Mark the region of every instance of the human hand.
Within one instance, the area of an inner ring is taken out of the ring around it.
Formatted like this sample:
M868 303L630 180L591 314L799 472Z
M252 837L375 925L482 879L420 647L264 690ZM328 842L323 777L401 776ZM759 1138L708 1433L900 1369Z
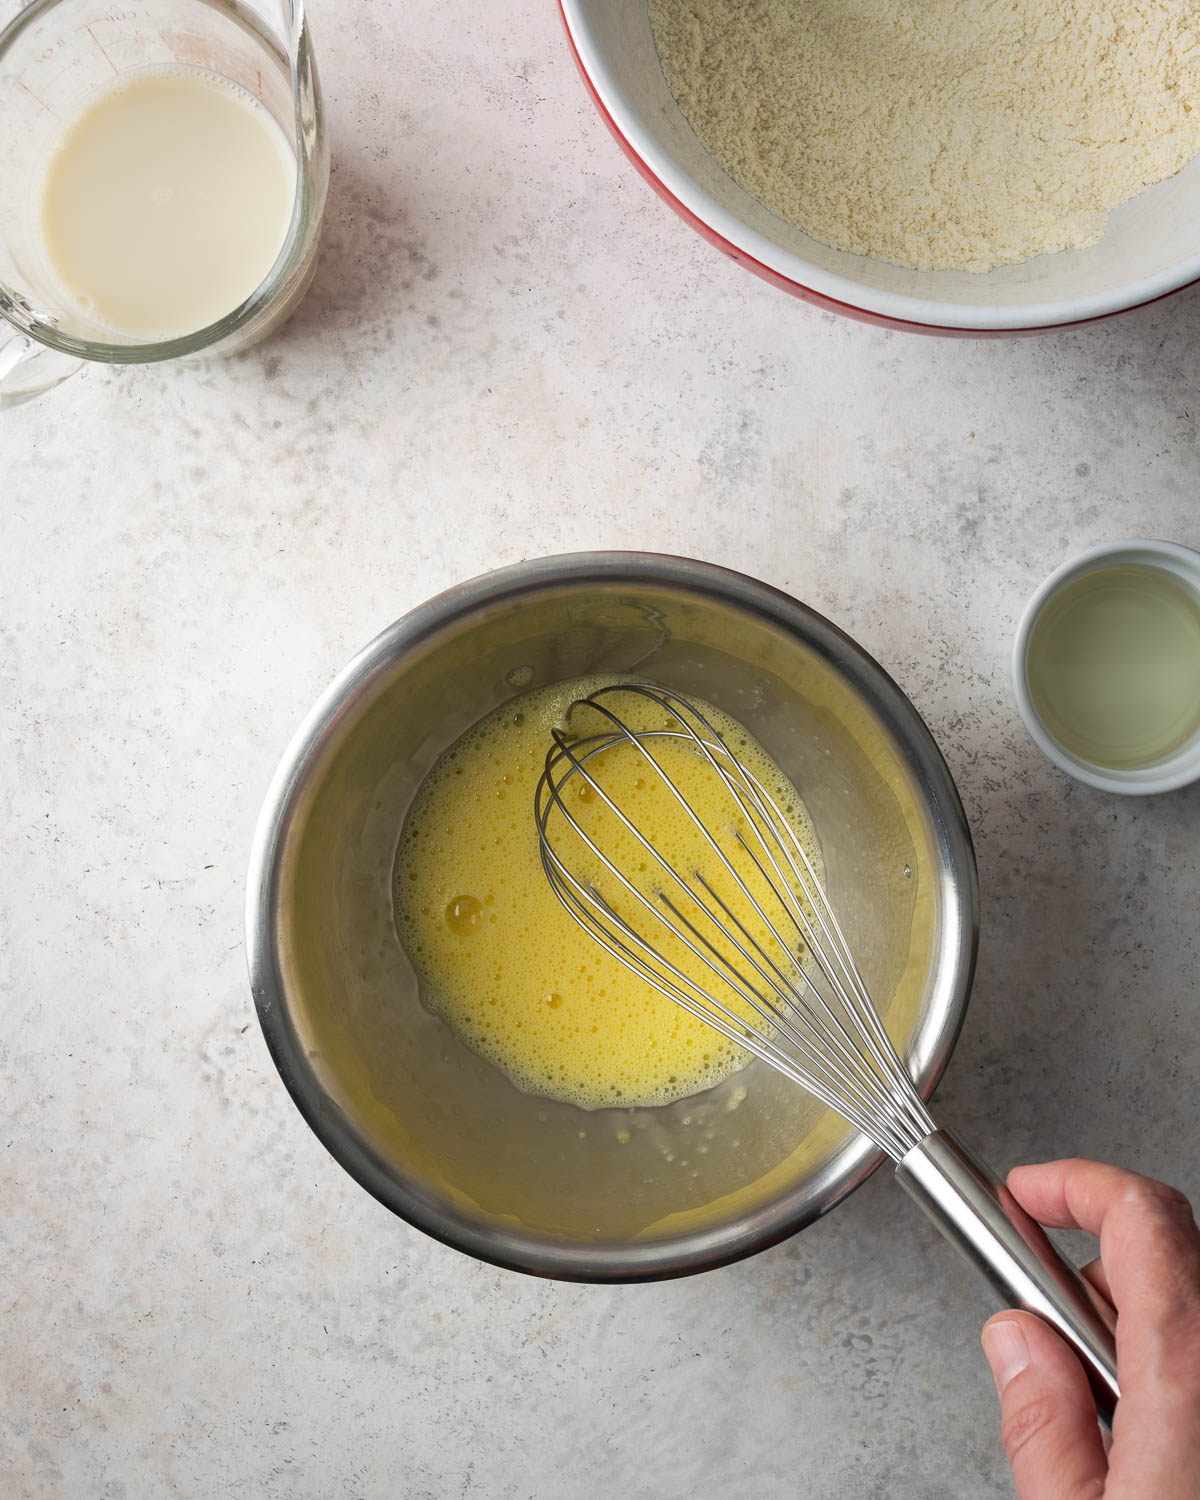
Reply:
M1008 1176L1008 1189L1029 1214L1050 1227L1084 1229L1100 1238L1100 1256L1083 1273L1117 1310L1116 1344L1121 1395L1114 1418L1111 1450L1106 1454L1086 1376L1073 1353L1049 1326L1026 1312L1006 1311L990 1319L983 1331L982 1342L1001 1397L1003 1439L1020 1500L1197 1500L1200 1495L1200 1236L1188 1200L1173 1188L1114 1166L1077 1159L1015 1168Z

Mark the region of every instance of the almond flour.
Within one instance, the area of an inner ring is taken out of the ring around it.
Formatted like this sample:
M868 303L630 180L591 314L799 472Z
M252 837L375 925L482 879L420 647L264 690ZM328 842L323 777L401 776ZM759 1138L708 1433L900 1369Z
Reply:
M1200 150L1200 0L650 0L651 20L666 79L683 112L708 150L737 182L767 207L825 245L912 268L983 270L1098 240L1113 207L1179 170Z

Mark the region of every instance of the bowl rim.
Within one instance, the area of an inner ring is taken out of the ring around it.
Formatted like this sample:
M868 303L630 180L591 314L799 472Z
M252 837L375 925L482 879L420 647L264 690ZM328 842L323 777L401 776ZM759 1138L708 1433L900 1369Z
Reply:
M870 1176L885 1157L867 1138L853 1133L813 1178L742 1219L735 1233L726 1226L665 1241L599 1247L480 1223L463 1210L423 1195L359 1136L317 1079L288 1010L278 951L280 859L299 800L338 724L403 657L446 626L486 605L572 586L656 586L740 606L826 656L864 695L926 798L944 884L954 898L944 938L948 960L939 988L941 997L917 1032L910 1061L919 1092L928 1100L942 1076L963 1024L975 967L979 921L978 878L969 828L953 778L927 726L902 690L873 658L821 614L769 585L714 564L660 554L610 551L577 553L526 560L457 584L408 612L376 636L337 674L299 725L274 773L253 835L246 896L246 952L252 995L270 1055L302 1116L336 1161L380 1202L425 1234L487 1263L544 1277L585 1282L643 1282L685 1275L733 1262L780 1242L827 1212Z
M876 289L824 270L770 241L723 208L657 143L610 74L584 10L584 0L559 0L560 14L571 50L590 96L612 134L643 177L684 220L727 255L772 284L824 308L886 328L948 336L1007 336L1060 330L1093 323L1153 303L1200 282L1200 252L1158 274L1086 297L1004 307L944 302Z
M1194 738L1165 760L1154 765L1123 770L1104 767L1078 757L1061 745L1045 726L1033 700L1028 673L1028 649L1033 630L1050 600L1069 584L1090 572L1124 563L1160 568L1185 581L1200 600L1200 552L1176 542L1149 538L1112 541L1098 544L1068 559L1046 577L1027 602L1015 632L1011 663L1013 689L1019 714L1034 743L1057 768L1094 789L1129 796L1158 794L1181 789L1200 779L1200 738Z

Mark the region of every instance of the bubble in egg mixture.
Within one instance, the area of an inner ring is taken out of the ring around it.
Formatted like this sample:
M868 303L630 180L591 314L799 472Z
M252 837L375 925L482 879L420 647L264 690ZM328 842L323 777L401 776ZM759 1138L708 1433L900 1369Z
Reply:
M483 905L476 897L464 895L453 898L445 907L445 922L450 931L463 935L475 932L479 927L483 914Z
M572 702L612 681L588 677L533 691L507 703L467 731L438 761L420 788L400 835L393 884L397 932L418 974L423 999L469 1046L503 1070L520 1089L588 1107L664 1104L717 1084L747 1059L744 1051L634 975L583 931L555 897L543 870L533 812L534 794L553 735ZM636 798L639 820L657 847L687 860L696 837L685 810L632 748L625 760L612 762L601 782L616 801ZM819 875L821 870L815 835L799 797L777 766L734 720L697 700L699 706L787 815ZM720 793L696 753L677 741L664 741L655 754L708 818ZM605 849L623 869L655 878L644 851L618 829ZM576 808L588 819L612 816L586 782L576 781Z

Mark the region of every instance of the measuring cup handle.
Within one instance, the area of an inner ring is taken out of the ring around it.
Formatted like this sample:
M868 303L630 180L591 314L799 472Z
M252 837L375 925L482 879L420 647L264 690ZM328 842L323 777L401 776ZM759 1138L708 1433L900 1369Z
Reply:
M0 321L0 409L20 404L57 386L81 368L84 361L49 348L26 334Z

